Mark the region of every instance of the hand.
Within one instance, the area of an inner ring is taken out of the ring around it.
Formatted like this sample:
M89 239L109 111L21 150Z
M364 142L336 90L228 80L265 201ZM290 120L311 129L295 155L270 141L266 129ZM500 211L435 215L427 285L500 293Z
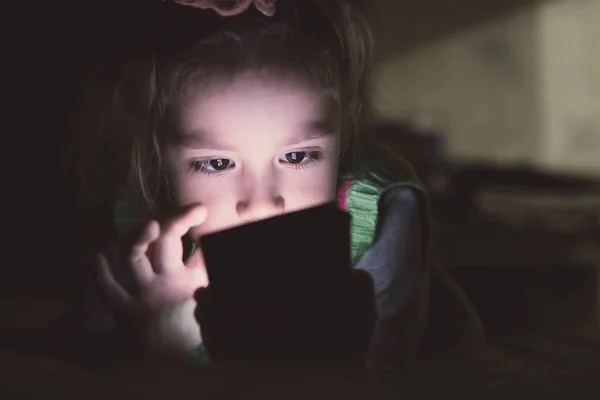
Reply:
M246 11L253 3L260 12L267 16L271 16L275 14L276 0L233 0L229 1L209 0L172 0L176 3L188 6L190 6L202 9L211 9L221 16L233 16L238 15Z
M314 287L306 287L303 296L288 303L271 299L270 304L261 309L248 310L245 304L252 304L252 299L232 299L227 306L238 305L240 313L224 323L220 313L221 305L215 303L209 287L199 289L195 295L197 303L195 315L202 328L205 345L214 364L243 366L245 363L249 367L276 365L300 366L305 365L312 369L316 366L362 368L366 367L366 358L376 320L374 288L371 276L362 270L349 270L348 274L329 284L325 284L316 277Z
M184 211L179 215L161 225L156 221L150 221L134 239L132 245L126 247L123 259L123 267L132 280L132 290L128 291L116 280L104 256L99 254L98 261L99 282L106 299L117 315L136 331L137 337L146 346L154 350L172 352L186 352L201 343L200 331L193 315L195 304L193 293L199 288L207 285L208 281L201 252L198 248L189 260L184 264L182 238L192 227L203 224L207 216L206 208L202 206L194 206Z

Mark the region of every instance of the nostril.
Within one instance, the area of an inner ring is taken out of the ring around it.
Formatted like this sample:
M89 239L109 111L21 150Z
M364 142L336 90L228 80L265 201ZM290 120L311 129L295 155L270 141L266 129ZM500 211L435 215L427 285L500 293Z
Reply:
M237 203L236 208L238 215L242 215L248 208L248 202L246 201L241 201Z

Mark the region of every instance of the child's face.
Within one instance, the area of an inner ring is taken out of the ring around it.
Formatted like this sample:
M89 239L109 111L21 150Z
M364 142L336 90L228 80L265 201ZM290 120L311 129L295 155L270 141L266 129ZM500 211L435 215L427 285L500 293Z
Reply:
M270 77L266 74L243 73L227 81L203 86L182 111L180 118L180 137L170 145L168 151L173 189L178 207L200 202L209 208L206 224L191 231L195 237L218 230L325 203L335 199L340 138L335 108L322 94L298 82Z

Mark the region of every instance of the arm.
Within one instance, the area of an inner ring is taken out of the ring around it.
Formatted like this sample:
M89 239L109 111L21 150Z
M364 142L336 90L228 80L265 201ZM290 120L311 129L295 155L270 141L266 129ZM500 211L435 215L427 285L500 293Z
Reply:
M424 330L426 320L429 271L426 267L424 256L425 237L423 233L425 228L421 219L421 204L413 189L407 186L394 186L383 193L380 199L378 224L375 240L355 266L370 273L374 280L376 296L378 317L370 351L371 362L377 367L395 366L416 361L418 345Z

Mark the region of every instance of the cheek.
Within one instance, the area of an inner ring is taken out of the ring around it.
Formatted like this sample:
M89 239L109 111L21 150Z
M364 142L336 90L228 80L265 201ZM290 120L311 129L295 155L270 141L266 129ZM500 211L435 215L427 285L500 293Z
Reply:
M235 186L232 181L226 176L208 179L202 176L189 173L184 176L179 176L173 183L173 190L176 206L181 207L199 203L207 207L208 213L207 219L203 225L195 227L191 230L191 234L196 237L226 228L239 222L235 212Z
M201 189L203 185L199 181L192 173L181 173L171 179L173 183L171 188L175 198L175 204L179 207L198 202L203 202L203 198L202 194L207 192Z
M282 195L286 204L286 211L292 211L298 209L322 204L334 200L336 195L337 185L337 162L333 165L324 162L319 166L315 168L309 168L305 171L289 173L282 186Z
M230 181L225 178L209 178L191 173L181 177L174 182L172 190L175 196L176 206L181 207L197 203L202 203L211 209L217 204L224 202L228 197L232 197L232 186Z

